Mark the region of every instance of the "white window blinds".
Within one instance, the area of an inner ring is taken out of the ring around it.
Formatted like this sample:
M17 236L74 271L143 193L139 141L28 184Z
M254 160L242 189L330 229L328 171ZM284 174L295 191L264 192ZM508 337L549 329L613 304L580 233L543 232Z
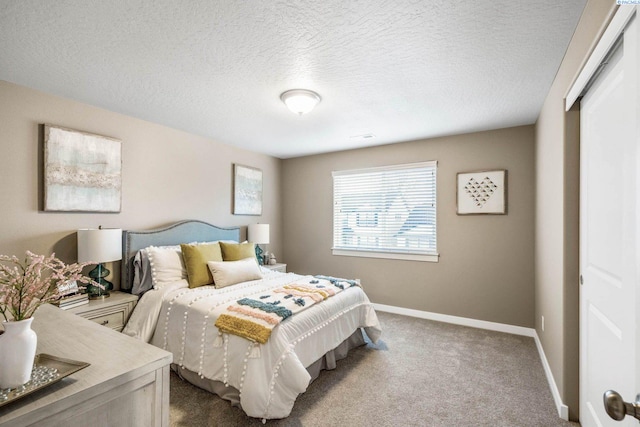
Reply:
M334 254L349 255L348 251L394 254L437 255L436 220L436 183L437 161L365 169L333 172L334 202L333 248ZM382 255L363 255L364 256L387 257Z

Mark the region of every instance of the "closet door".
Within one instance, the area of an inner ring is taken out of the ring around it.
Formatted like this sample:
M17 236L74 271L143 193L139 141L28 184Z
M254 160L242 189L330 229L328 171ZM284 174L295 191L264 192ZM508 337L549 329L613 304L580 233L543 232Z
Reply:
M588 90L581 102L581 195L580 222L581 320L580 419L582 426L637 426L638 421L628 416L623 422L615 421L607 415L603 401L604 392L613 388L628 401L633 401L640 390L640 354L638 350L640 323L639 308L639 244L640 164L638 106L639 102L638 87L638 20L636 16L629 22L615 51L611 54L603 71Z

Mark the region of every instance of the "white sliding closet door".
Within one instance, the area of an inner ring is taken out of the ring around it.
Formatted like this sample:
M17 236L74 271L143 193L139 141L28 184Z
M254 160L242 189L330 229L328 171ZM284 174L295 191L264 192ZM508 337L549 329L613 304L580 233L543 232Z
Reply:
M627 401L633 401L640 390L640 354L638 350L640 325L639 307L640 241L639 237L640 173L639 125L638 60L639 48L638 17L634 17L625 28L621 43L602 72L588 90L581 102L581 193L580 224L581 319L580 418L582 427L603 426L638 426L638 421L628 416L623 422L615 421L606 414L603 402L603 392L613 388Z

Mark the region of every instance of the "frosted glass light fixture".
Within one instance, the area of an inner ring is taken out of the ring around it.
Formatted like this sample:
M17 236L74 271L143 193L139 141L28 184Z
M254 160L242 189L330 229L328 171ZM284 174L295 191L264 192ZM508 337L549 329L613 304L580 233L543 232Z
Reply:
M300 115L305 114L313 110L317 104L321 101L321 97L317 93L310 90L302 89L293 89L282 93L280 97L284 104L293 112Z

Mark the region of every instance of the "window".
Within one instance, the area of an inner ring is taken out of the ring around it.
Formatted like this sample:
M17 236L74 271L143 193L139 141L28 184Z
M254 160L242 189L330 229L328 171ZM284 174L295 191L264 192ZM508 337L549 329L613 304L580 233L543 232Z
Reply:
M378 212L372 211L363 211L357 213L357 227L377 227L378 223Z
M365 169L333 172L334 202L334 222L333 255L341 255L433 261L438 261L436 231L436 183L437 161Z

